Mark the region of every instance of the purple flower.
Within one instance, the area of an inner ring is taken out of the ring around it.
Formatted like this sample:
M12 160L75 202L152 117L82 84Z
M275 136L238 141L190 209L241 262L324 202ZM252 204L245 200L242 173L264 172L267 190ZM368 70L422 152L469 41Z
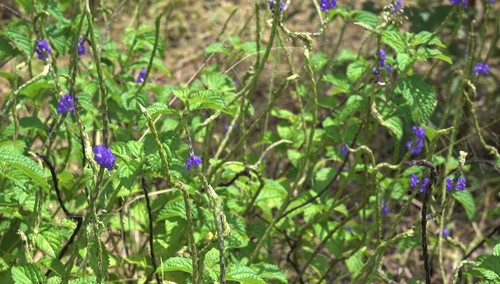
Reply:
M465 191L466 187L466 181L465 177L460 177L458 180L456 188L457 191Z
M410 150L411 155L414 156L418 155L423 149L424 147L425 133L425 129L421 127L415 126L413 126L412 129L415 136L415 137L414 141L408 141L406 144L407 149Z
M474 68L474 73L477 75L489 75L489 65L485 63L476 63L475 70Z
M449 178L446 178L446 188L447 192L451 192L453 189L453 180Z
M451 4L453 5L457 5L462 4L463 9L464 8L467 8L467 0L450 0Z
M382 69L385 68L386 60L386 53L384 49L380 49L376 51L375 54L379 56L380 66Z
M387 64L387 69L386 69L388 73L392 73L393 69L392 71L392 67L390 63Z
M450 236L450 233L448 229L444 228L443 229L442 234L445 238ZM439 230L435 235L438 236L439 234Z
M74 98L68 93L60 98L57 108L57 112L60 114L64 114L70 111L72 115L74 112Z
M351 226L345 226L344 229L345 231L352 232L353 231L353 227Z
M77 51L79 56L81 56L86 54L86 49L83 42L83 37L79 37Z
M413 189L415 189L418 184L419 180L417 175L416 174L412 174L410 180L410 187Z
M113 169L114 164L116 160L116 156L112 154L111 149L102 145L96 145L93 149L94 157L95 161L100 165L104 167L110 171Z
M424 179L421 186L420 191L421 192L425 192L428 186L430 180L428 178L424 178Z
M337 4L337 1L335 0L321 0L320 7L321 10L324 11L328 11L335 8Z
M402 9L403 7L403 5L402 0L399 0L395 1L392 5L392 13L396 13L397 11Z
M35 51L37 54L39 59L43 61L46 61L47 57L51 54L51 50L49 45L47 41L42 39L40 40L36 40L36 44Z
M343 155L346 156L349 154L349 150L346 144L342 144L340 147L340 150Z
M144 83L146 75L146 68L143 67L140 72L137 78L136 83Z
M495 0L490 0L490 3L493 4L495 3ZM483 0L483 2L487 2L487 0Z
M383 215L387 215L389 213L390 209L390 207L389 206L385 204L385 199L382 199L381 204L381 212Z
M184 168L185 170L189 170L191 167L195 167L196 168L200 166L202 162L202 159L198 156L194 154L187 158L186 163Z
M272 1L268 1L268 5L271 11L274 13L274 5L275 7L276 0L270 0ZM282 11L287 7L285 7L284 0L281 0L279 6L280 4L280 8L279 12L281 15Z

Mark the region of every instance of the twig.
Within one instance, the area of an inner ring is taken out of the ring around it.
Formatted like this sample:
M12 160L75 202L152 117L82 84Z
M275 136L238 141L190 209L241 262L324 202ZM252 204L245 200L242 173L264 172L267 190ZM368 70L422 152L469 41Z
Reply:
M149 197L147 189L147 184L146 179L142 176L141 181L142 188L144 192L144 196L146 200L146 203L149 221L149 240L151 259L153 268L153 272L152 272L155 276L157 283L160 284L162 283L160 276L157 272L157 265L154 250L153 240L154 236L153 223L153 216Z

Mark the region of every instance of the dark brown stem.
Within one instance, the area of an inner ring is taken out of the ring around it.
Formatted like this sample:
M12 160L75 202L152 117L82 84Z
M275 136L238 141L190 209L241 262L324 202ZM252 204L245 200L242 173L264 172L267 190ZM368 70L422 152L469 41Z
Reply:
M146 181L144 177L142 177L141 180L142 189L143 189L145 197L149 220L149 241L151 257L153 269L153 273L155 276L156 280L158 284L161 284L162 282L158 273L156 273L157 267L157 265L154 252L153 237L154 237L153 233L153 217L150 200L147 189L147 185Z

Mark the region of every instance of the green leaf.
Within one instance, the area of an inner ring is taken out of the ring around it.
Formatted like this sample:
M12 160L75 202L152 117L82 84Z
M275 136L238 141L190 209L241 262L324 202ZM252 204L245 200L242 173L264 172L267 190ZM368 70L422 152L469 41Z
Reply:
M498 245L497 243L493 249L493 255L498 256L500 256L500 243L498 243Z
M89 258L89 264L94 272L94 274L100 273L102 275L106 275L108 270L109 264L109 256L105 245L99 240L95 241L92 241L90 245L88 254ZM99 251L98 245L100 245L100 249Z
M372 106L372 114L375 119L385 128L389 131L389 133L399 141L401 141L403 133L403 129L402 122L400 118L394 115L388 118L384 118L378 111L375 106Z
M24 264L15 266L11 268L11 274L12 278L16 284L37 283L44 283L46 279L45 275L44 275L43 271L34 264L26 263Z
M475 214L476 210L476 206L474 200L474 199L469 191L454 191L453 196L464 208L466 212L467 216L469 220L472 220Z
M79 278L79 279L71 280L67 283L70 284L97 284L97 281L95 276L90 276L92 277Z
M333 74L327 74L324 78L324 80L333 84L334 86L333 94L344 93L350 94L354 92L354 87L353 89L352 85L348 79L347 76L341 73L337 73Z
M46 225L47 226L42 227L39 233L36 238L36 243L38 247L49 255L53 258L56 258L59 251L62 246L62 235L60 229L55 227Z
M47 281L46 284L58 284L62 283L62 279L58 276L52 276L54 277L50 277Z
M363 250L358 250L355 254L348 258L345 262L348 269L351 275L351 279L355 278L361 271L363 267Z
M356 61L348 65L347 70L347 76L348 80L352 83L356 82L359 78L369 70L368 66L363 62L361 61Z
M188 258L180 257L172 257L163 262L162 266L157 268L157 272L161 272L178 271L188 272L186 273L192 274L192 259Z
M11 146L0 147L0 162L2 162L9 166L13 167L21 171L26 175L33 179L33 181L39 185L48 192L49 188L49 185L44 177L44 173L40 167L34 162L29 158L13 150Z
M407 69L410 65L412 62L412 61L409 55L405 53L398 53L396 57L397 62L398 66L398 70L403 71Z
M500 281L500 256L490 255L488 255L477 268L474 268L479 271L483 274L486 279L493 281Z
M275 265L266 263L257 263L259 264L252 265L251 268L255 271L256 271L259 276L266 280L271 280L275 280L281 283L288 283L288 281L285 274L282 269ZM272 282L270 281L267 283Z
M20 54L22 53L14 47L7 39L6 37L0 35L0 62L10 57L14 57Z
M227 53L229 50L226 48L225 48L224 44L220 42L210 44L205 50L206 55L207 54L218 53Z
M204 90L191 93L189 97L190 109L191 110L205 108L209 108L221 111L222 112L229 112L222 97L220 93L215 91L207 90Z
M432 86L428 84L419 76L411 76L406 78L402 78L398 80L397 85L395 89L395 93L401 93L404 99L405 103L401 105L404 111L410 115L413 122L420 123L426 122L433 112L437 102L436 97L436 93Z
M361 10L354 10L353 13L353 21L361 23L367 25L371 27L375 27L378 24L379 20L378 16L375 14L367 11Z
M33 45L31 40L24 32L25 28L21 26L13 26L11 25L3 30L2 33L10 42L13 46L14 46L19 50L23 52L26 57L29 57L33 52Z
M335 175L337 171L330 167L326 168L323 168L316 172L316 174L314 180L314 184L313 188L318 192L324 189L331 181Z
M406 45L403 34L399 31L391 30L387 30L389 31L383 31L382 34L382 40L385 44L389 46L399 54L400 53L405 53L406 48Z
M415 36L411 42L411 46L415 46L426 43L426 44L431 45L436 45L443 48L446 48L446 44L445 46L441 41L438 36L436 36L432 37L433 34L427 31L423 31L415 35Z
M344 107L342 108L334 119L333 124L337 125L343 122L350 116L357 111L358 111L367 106L367 104L366 100L362 97L358 95L351 95L348 99Z
M244 284L265 284L266 282L252 269L243 265L237 263L233 263L235 264L229 266L226 277L227 280L234 281Z
M317 71L321 69L328 63L328 59L326 58L326 54L322 52L318 53L316 53L312 55L311 60L311 64L314 70Z

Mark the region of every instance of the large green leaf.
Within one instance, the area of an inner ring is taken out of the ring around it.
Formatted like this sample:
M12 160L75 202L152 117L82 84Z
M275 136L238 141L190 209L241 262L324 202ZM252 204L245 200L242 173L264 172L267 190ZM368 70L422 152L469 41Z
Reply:
M9 166L13 167L21 171L28 176L33 179L33 181L39 185L48 192L49 186L45 178L43 170L31 159L13 150L13 148L9 146L0 147L0 162L2 162Z
M250 268L240 264L236 263L230 266L229 266L226 277L227 280L234 281L244 284L263 284L267 283L257 274L257 272Z
M266 280L275 280L281 283L288 283L288 281L285 274L282 269L281 269L275 265L267 263L257 263L259 264L252 265L251 268L255 271L256 271L259 276Z
M454 191L453 196L464 208L466 212L468 219L471 220L474 216L476 211L476 207L474 199L469 191Z
M420 123L426 122L433 112L437 102L436 99L436 93L433 87L428 84L419 76L412 76L405 78L398 79L397 85L394 92L402 95L404 102L402 105L404 111L410 115L413 122Z
M24 32L25 28L20 26L9 26L2 31L2 33L10 42L10 43L24 53L25 56L28 57L32 54L33 50L33 45L31 40Z
M159 267L157 268L157 272L158 272L181 271L186 272L192 274L192 259L188 258L180 257L172 257L163 262L163 264Z
M382 34L382 40L385 44L389 46L398 53L405 53L406 47L404 36L400 31L392 30L387 30L389 31L384 31Z
M11 274L12 278L16 284L37 283L45 283L46 278L43 272L34 264L26 263L24 264L15 266L11 268Z
M488 255L476 269L482 273L484 277L496 283L500 282L500 256L490 255Z
M43 226L40 231L36 238L36 243L39 248L45 252L51 257L56 258L57 255L62 246L62 235L60 229L52 226Z
M342 108L334 119L334 124L337 125L343 122L350 116L363 108L367 106L367 101L362 97L358 95L353 95L348 98L348 99L344 107Z

